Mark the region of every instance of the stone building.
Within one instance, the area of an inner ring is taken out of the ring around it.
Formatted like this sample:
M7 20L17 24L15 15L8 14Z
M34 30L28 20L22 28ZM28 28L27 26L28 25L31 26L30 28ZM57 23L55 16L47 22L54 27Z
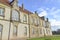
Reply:
M18 5L18 0L12 0L12 2L11 2L8 0L0 0L0 40L15 40L26 39L31 38L38 37L51 36L52 34L51 30L50 26L51 28L50 23L48 19L46 21L44 17L39 17L36 11L34 12L36 13L33 13L25 9L24 10L24 6L23 3L21 7L19 6Z

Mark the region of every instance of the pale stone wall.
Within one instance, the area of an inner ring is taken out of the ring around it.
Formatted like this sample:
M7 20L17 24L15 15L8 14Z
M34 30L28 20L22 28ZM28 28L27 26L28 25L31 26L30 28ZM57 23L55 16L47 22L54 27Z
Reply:
M20 38L24 37L22 38L26 37L29 37L29 26L25 24L21 24L21 22L18 26L18 37L22 37ZM24 34L25 30L25 27L27 27L27 35Z
M52 35L51 29L49 28L45 28L44 25L44 20L40 19L38 15L36 14L30 14L29 17L29 21L28 18L28 14L24 12L19 10L19 7L16 6L16 7L13 6L12 8L7 6L0 3L0 7L5 8L4 16L5 15L4 17L0 16L0 20L1 18L0 23L1 25L2 23L3 27L2 40L8 40L8 35L9 37L10 39L21 38L28 38L29 37L29 33L31 38L37 37L41 37L45 36ZM20 21L18 22L10 22L9 19L10 21L10 16L12 16L11 13L13 9L14 11L14 9L18 10L18 11L20 15ZM17 32L17 36L13 36L13 29L14 25L17 25L18 31ZM35 20L37 18L38 19L40 24L37 26L36 24L36 20L32 25L32 16ZM27 17L27 22L22 21L24 20L23 16L24 17L25 14ZM27 35L24 34L25 30L25 27L27 27ZM33 35L32 33L32 29L34 28L35 33ZM46 31L46 29L50 31L51 32L47 34ZM40 34L40 33L40 28L42 32L42 34ZM10 29L10 35L7 34L9 34L9 27ZM30 34L29 32L29 28L30 26ZM29 23L28 24L28 22L29 22ZM30 24L31 25L29 25L29 24ZM50 27L50 26L49 25L49 27Z
M4 8L4 17L0 16L0 19L10 20L10 18L11 8L5 5L0 3L0 7L3 8ZM8 11L8 12L7 13L7 11Z
M9 29L10 22L2 20L0 20L0 24L4 25L3 26L2 36L2 40L7 40L8 39Z
M21 23L27 23L28 24L28 14L20 11L20 19ZM22 21L24 20L24 15L26 15L27 17L27 22Z

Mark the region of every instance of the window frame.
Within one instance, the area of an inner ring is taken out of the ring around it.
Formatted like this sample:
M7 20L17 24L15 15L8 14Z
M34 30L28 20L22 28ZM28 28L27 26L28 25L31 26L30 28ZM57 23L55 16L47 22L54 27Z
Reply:
M35 34L35 30L36 29L32 28L32 34Z
M18 29L16 25L14 25L13 29L13 36L17 36L17 33ZM16 29L15 31L14 27L16 27ZM16 30L16 33L15 32Z
M4 25L0 24L2 28L1 35L1 40L2 38L3 26Z
M11 19L12 21L16 21L20 21L20 12L18 10L14 9L12 10L11 14ZM15 20L16 19L13 20L12 15L13 13L12 12L15 11L18 13L18 20L17 19Z
M3 15L0 15L0 16L4 17L5 9L5 8L0 7L2 10L3 8Z
M31 16L30 20L31 18L31 23L32 25L35 24L35 19L34 21L35 18Z
M27 35L27 27L23 27L25 28L24 34Z
M27 15L25 13L23 17L23 22L27 22Z

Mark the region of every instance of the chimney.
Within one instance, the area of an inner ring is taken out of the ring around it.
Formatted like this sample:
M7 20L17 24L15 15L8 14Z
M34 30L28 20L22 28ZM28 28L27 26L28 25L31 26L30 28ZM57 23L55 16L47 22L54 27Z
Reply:
M41 19L45 20L45 18L46 17L42 16Z
M48 19L47 17L47 21L48 23Z
M22 2L22 8L24 11L24 4Z
M38 15L37 11L35 11L35 14Z

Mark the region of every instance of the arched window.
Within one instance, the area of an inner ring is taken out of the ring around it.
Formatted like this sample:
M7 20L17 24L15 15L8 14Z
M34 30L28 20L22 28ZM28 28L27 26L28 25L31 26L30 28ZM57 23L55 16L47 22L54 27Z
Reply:
M27 16L25 14L23 20L24 18L24 22L27 22Z
M19 15L18 11L14 10L12 12L12 20L19 21Z
M0 15L3 16L4 16L4 9L2 8L0 8Z
M0 37L2 37L2 35L3 25L0 24Z

